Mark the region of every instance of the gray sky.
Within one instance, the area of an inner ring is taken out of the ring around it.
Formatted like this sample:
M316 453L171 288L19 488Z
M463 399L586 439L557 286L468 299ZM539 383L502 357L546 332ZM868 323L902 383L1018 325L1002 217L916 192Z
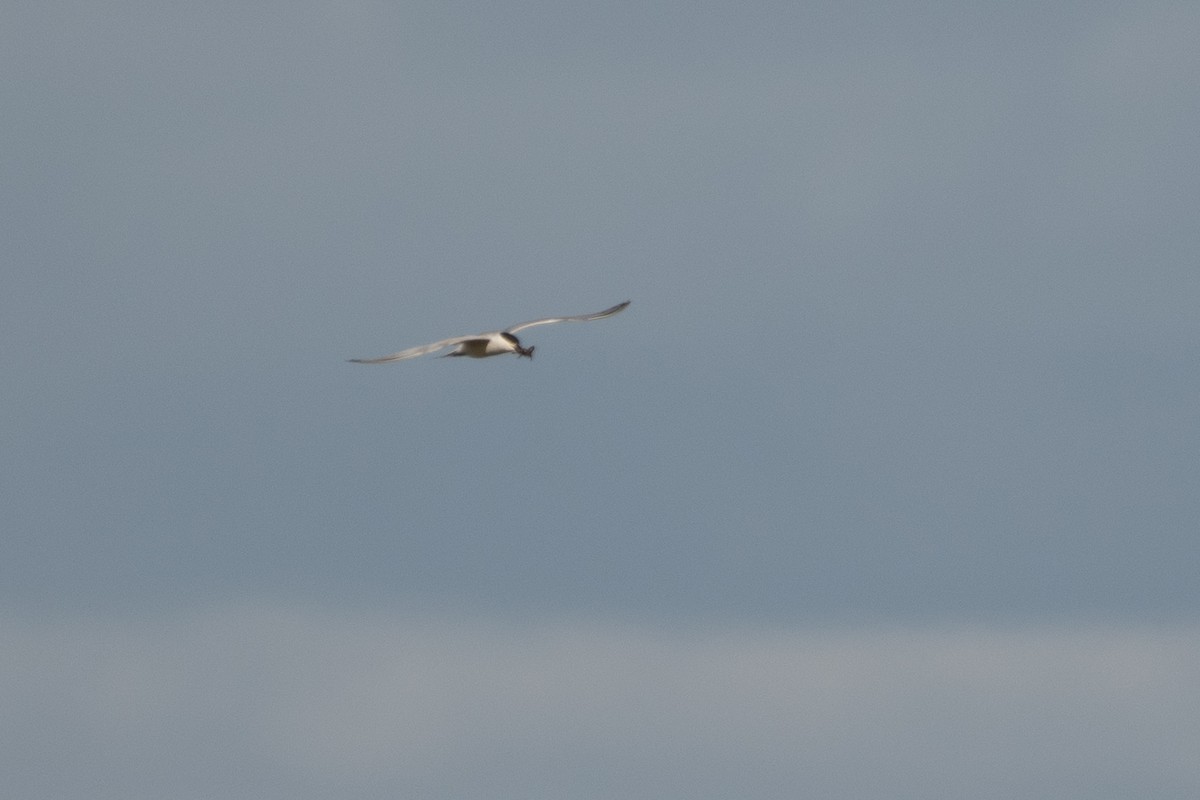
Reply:
M1200 792L1200 722L1179 710L1200 704L1199 453L1200 161L1200 9L1191 3L1013 3L973 10L954 3L201 3L48 3L5 9L1 26L0 266L0 421L0 769L21 797L829 797L1190 797ZM430 360L367 368L344 361L535 317L598 310L629 297L634 305L610 321L529 330L538 359Z

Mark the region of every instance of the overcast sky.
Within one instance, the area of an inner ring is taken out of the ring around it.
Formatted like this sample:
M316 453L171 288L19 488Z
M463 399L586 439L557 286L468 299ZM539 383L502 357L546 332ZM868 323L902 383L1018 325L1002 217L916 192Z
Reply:
M1200 794L1200 468L1200 224L1200 6L1190 2L965 4L944 2L24 3L0 11L0 271L0 774L20 798L863 798L1193 798ZM530 329L537 359L427 359L374 368L345 361L537 317L596 311L628 298L630 310L606 321Z

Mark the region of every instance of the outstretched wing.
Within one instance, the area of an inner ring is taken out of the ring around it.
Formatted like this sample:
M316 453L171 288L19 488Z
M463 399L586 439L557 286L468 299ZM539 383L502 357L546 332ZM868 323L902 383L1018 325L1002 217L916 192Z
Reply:
M561 322L581 322L602 319L616 314L625 309L632 302L627 300L617 305L599 312L574 316L544 318L521 323L508 327L504 332L513 333L535 326Z
M477 335L468 335L449 338L432 343L406 349L387 356L371 359L349 359L349 362L367 364L379 364L388 363L410 359L434 352L469 340L481 338Z

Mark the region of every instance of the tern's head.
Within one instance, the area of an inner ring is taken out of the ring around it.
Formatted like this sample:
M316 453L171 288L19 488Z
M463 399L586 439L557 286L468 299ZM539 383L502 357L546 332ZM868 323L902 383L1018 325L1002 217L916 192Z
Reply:
M502 331L499 335L511 345L513 351L520 357L524 357L532 359L534 349L533 345L527 348L522 346L517 336L507 331Z

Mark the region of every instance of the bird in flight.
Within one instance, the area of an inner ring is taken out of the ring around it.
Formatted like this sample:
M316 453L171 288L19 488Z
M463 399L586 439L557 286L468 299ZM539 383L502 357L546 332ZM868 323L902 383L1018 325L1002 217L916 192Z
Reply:
M584 322L610 317L625 309L632 302L627 300L617 305L595 313L572 316L544 318L515 324L503 330L449 338L428 344L410 348L382 357L371 359L349 359L352 363L380 364L406 360L435 352L451 346L456 348L442 356L466 356L474 358L482 358L510 353L532 359L535 346L523 346L515 334L527 328L559 322Z

